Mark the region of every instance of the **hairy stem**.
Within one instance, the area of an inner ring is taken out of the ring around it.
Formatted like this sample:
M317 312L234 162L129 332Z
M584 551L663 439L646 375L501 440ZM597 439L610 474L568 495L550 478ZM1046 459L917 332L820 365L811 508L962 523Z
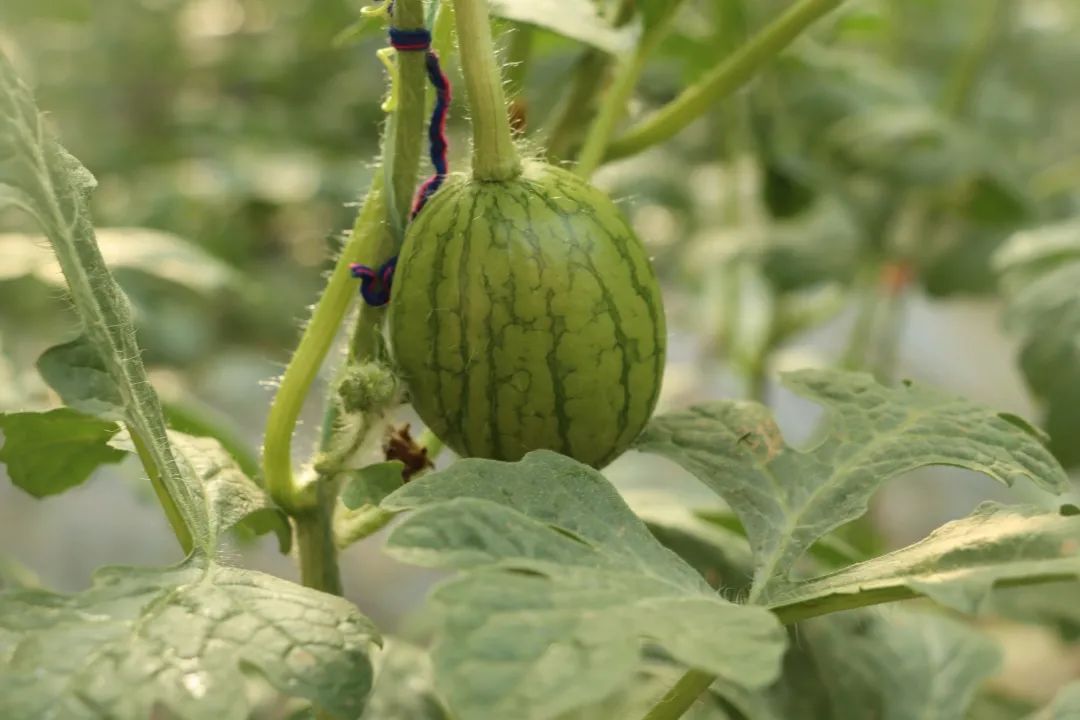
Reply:
M427 84L424 52L396 52L398 108L389 116L384 144L383 170L386 178L390 224L399 242L403 238L416 186L426 120L425 115ZM419 0L405 0L394 4L392 23L396 29L415 30L425 27L425 17L423 2Z
M64 150L46 130L28 88L16 76L6 59L0 54L0 140L4 145L5 160L18 163L24 171L14 178L15 186L5 184L7 202L28 211L39 223L55 253L87 337L98 352L123 402L125 423L139 450L139 455L183 550L188 553L196 546L209 553L214 544L205 503L198 485L183 473L166 436L166 425L159 398L150 384L137 342L130 303L106 266L98 245L87 205L94 182L88 171Z
M648 60L666 34L682 0L670 0L663 17L650 28L631 55L618 65L614 78L597 115L590 127L578 159L577 173L586 178L590 177L601 164L617 124L625 115L628 103Z
M596 106L596 100L608 79L614 59L608 52L590 46L582 52L574 67L572 84L547 132L546 153L549 160L555 162L568 158L580 142L583 128L587 126ZM621 0L608 15L613 27L622 27L632 19L634 14L634 0Z
M996 41L1007 26L1011 8L1011 0L982 0L980 16L976 19L977 29L974 40L966 49L956 63L944 89L940 104L944 112L951 117L959 117L964 114L970 102L979 79L996 46Z
M673 136L703 114L714 104L742 87L765 65L771 61L813 23L840 5L843 0L801 0L785 13L755 36L745 45L705 75L700 81L683 91L677 98L629 131L610 145L605 159L612 160L638 153Z
M317 504L313 509L294 516L298 557L302 585L332 594L341 595L343 590L338 560L338 551L334 540L333 519L340 483L332 478L317 483Z
M397 106L389 119L383 141L383 169L372 188L354 226L350 243L360 243L359 261L378 268L400 250L412 205L420 161L425 122L427 76L424 52L415 51L397 52ZM332 594L342 594L333 524L341 481L336 471L317 472L314 482L315 501L311 509L295 516L299 564L303 584ZM348 364L355 365L378 359L384 355L381 331L386 310L361 304L350 340ZM415 30L426 26L423 0L396 0L391 23L398 29ZM332 397L327 405L320 449L320 456L332 446L337 414L337 399ZM319 340L323 359L344 316L347 303L334 324L333 333ZM349 288L354 298L358 288L350 276ZM386 196L380 190L379 185L386 188Z
M480 181L508 181L520 175L522 169L521 160L513 141L501 76L492 40L489 14L485 0L454 0L461 61L472 118L473 138L473 176Z
M271 406L264 438L263 473L267 488L276 503L293 515L310 511L318 504L313 489L298 486L293 477L291 455L292 437L304 402L333 342L336 333L357 293L356 281L351 276L349 265L355 262L381 262L391 255L393 251L388 235L380 230L386 215L382 172L376 172L366 199L352 231L281 381L279 389Z

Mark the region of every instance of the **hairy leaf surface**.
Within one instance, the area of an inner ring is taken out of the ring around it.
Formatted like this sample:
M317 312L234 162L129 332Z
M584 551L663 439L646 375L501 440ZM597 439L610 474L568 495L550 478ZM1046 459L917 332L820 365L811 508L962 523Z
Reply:
M660 544L598 472L561 455L541 450L516 463L469 459L410 483L383 502L386 510L417 510L389 537L389 551L400 559L421 565L460 569L463 573L438 588L432 596L440 618L440 636L433 655L438 688L460 718L516 717L522 720L545 719L608 696L638 668L642 639L659 646L680 663L712 672L746 687L763 687L776 677L785 642L776 619L758 609L734 605L720 598L696 571Z
M369 655L378 638L373 626L347 601L256 572L224 567L194 557L178 567L163 569L111 568L99 572L91 589L70 597L41 591L19 591L0 594L0 717L68 720L160 717L163 708L183 720L243 720L251 713L244 690L246 674L257 673L284 695L308 699L340 718L357 718L370 688L372 675Z
M892 477L929 465L953 465L979 471L1008 484L1024 476L1049 491L1061 493L1069 488L1067 476L1031 429L1013 417L997 414L967 401L912 384L892 388L879 385L867 374L816 370L785 374L783 383L794 392L823 405L830 411L827 436L813 447L801 451L787 446L769 411L761 405L741 402L718 402L654 419L637 443L638 449L663 455L679 463L727 501L740 518L748 534L756 561L754 596L765 601L787 582L794 564L815 541L837 527L862 515L873 492Z

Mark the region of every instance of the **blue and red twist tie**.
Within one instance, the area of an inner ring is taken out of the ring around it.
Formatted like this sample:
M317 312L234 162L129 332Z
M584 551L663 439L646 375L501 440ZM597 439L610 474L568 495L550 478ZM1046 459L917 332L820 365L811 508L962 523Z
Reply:
M436 99L429 125L429 154L435 173L420 186L415 197L410 217L415 218L424 207L431 196L442 186L449 172L447 156L449 145L446 133L448 113L452 98L451 83L442 69L437 53L431 50L431 33L426 29L406 30L391 28L389 32L390 45L400 52L426 52L425 64L429 80L436 91ZM374 307L383 306L389 302L393 276L397 260L394 256L377 270L361 264L350 265L352 276L361 280L361 295L368 304Z

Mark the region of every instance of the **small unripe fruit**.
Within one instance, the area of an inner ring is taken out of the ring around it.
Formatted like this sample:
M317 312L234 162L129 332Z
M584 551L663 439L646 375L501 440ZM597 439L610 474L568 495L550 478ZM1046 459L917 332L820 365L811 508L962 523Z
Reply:
M486 182L459 175L450 179L409 227L394 279L389 331L393 354L419 416L448 445L462 455L514 460L535 449L552 449L594 466L603 466L627 448L648 421L659 394L665 357L665 322L658 284L643 246L610 199L574 174L543 163L526 161L521 176L505 182Z

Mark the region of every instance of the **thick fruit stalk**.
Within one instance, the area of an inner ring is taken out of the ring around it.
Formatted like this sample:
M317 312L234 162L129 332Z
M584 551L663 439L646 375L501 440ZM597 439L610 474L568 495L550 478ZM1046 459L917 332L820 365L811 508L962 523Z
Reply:
M455 176L439 191L408 230L397 270L390 312L390 338L395 359L420 417L452 448L461 454L513 460L534 449L552 449L600 467L624 450L647 423L659 393L665 355L665 323L658 286L645 250L611 200L574 174L539 162L521 161L512 143L483 0L456 0L458 29L474 127L473 177Z

